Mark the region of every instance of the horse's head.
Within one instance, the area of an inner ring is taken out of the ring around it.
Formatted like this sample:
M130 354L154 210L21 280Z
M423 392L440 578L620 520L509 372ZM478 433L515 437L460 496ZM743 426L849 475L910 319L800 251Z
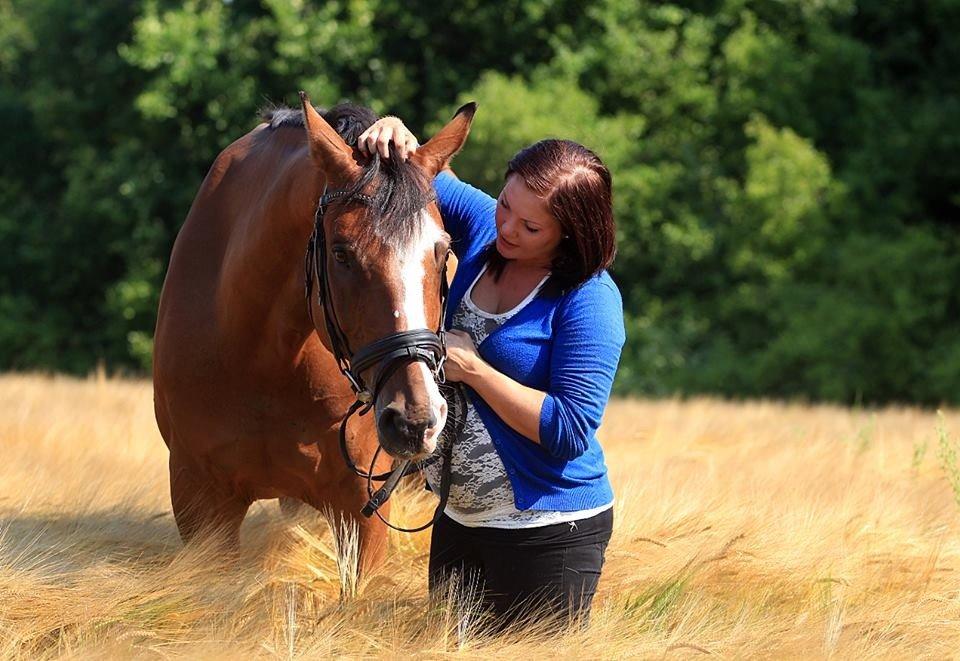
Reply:
M421 147L410 160L369 158L347 144L301 93L304 116L311 156L325 191L313 245L314 270L306 276L321 292L322 305L315 298L309 302L320 336L327 347L350 363L347 376L361 382L361 399L371 394L381 446L394 457L408 459L432 452L446 420L447 406L434 379L443 350L433 332L442 328L441 294L450 239L445 231L433 196L432 179L465 143L476 105L465 105L435 137Z

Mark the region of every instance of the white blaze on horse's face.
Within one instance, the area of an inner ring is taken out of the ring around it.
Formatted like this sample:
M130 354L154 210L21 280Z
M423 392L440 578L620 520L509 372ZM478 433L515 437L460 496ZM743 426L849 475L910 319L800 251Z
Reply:
M427 264L433 264L436 246L444 237L444 232L440 229L427 211L423 209L418 216L419 241L415 241L408 252L401 256L400 274L403 291L403 303L399 318L404 327L400 330L430 329L427 323L425 305L425 285ZM446 422L447 407L446 401L440 393L433 375L423 362L418 362L427 386L432 412L439 423L426 430L424 437L424 450L431 453L435 449L438 437ZM438 296L437 292L431 292L432 296Z
M435 223L427 211L423 209L416 220L419 229L417 241L412 242L408 251L400 256L400 276L403 293L402 300L402 309L394 312L405 326L402 330L430 329L427 323L425 304L425 282L427 259L432 263L437 243L443 239L444 233Z
M426 315L426 296L438 297L438 289L434 287L427 293L427 268L435 269L436 246L447 239L446 234L425 208L419 214L416 220L418 227L417 237L399 256L398 268L401 308L393 311L393 315L398 321L398 331L422 329L436 330L435 324L429 324ZM428 453L435 451L438 438L446 422L447 408L446 400L442 396L433 375L425 363L418 361L416 365L420 371L427 391L432 417L438 422L424 431L423 450Z

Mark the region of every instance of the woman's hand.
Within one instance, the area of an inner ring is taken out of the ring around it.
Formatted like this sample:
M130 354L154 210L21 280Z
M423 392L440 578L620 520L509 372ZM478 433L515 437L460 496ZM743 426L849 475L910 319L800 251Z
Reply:
M480 369L484 364L470 335L460 330L448 330L446 334L447 357L443 367L447 380L467 383L478 374Z
M402 159L407 160L416 150L419 144L416 138L397 117L387 116L378 120L359 136L357 146L359 150L371 155L378 151L383 158L389 158L389 146L391 142L396 146Z
M510 378L483 360L469 334L458 330L446 331L447 358L443 367L447 380L462 382L471 387L508 426L535 443L540 443L540 417L546 393L524 385Z

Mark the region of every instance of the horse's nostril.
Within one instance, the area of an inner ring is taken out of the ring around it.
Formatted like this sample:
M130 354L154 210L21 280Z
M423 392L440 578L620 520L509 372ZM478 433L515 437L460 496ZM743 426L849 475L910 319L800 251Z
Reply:
M390 453L398 456L422 452L426 431L436 425L438 421L432 413L427 419L410 421L401 411L389 406L382 411L378 421L378 427L383 445Z
M388 407L383 411L379 420L379 425L381 432L392 436L403 435L405 426L405 422L401 413L395 409Z

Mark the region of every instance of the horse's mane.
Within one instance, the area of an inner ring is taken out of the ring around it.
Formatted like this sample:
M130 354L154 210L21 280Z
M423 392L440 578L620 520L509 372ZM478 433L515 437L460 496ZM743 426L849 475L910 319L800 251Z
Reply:
M391 144L391 158L383 159L376 153L365 166L361 178L347 189L347 195L339 199L338 204L357 199L371 185L368 219L371 228L378 238L397 248L410 244L421 224L413 221L433 197L433 190L420 168L400 158ZM341 103L328 110L316 108L324 118L352 148L356 146L358 137L379 118L371 109L348 103ZM261 118L274 130L284 127L304 128L303 111L279 106L261 110Z
M356 146L357 140L361 134L365 130L377 120L378 116L368 108L349 103L341 103L328 110L315 106L316 109L324 118L350 146ZM305 124L302 109L294 109L284 106L271 106L261 110L260 115L262 120L269 123L271 130L286 126L303 128Z

